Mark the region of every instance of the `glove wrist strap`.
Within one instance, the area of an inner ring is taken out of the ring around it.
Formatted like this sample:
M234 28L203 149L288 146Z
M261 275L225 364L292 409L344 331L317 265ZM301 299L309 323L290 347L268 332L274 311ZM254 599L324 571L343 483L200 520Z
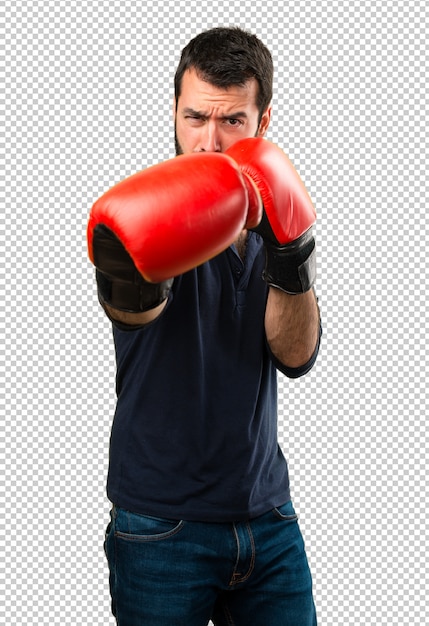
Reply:
M173 278L159 283L151 283L145 280L137 270L132 259L119 239L105 225L98 225L94 231L93 245L99 300L103 307L107 304L116 309L124 312L137 313L145 312L158 306L167 298L173 282Z
M136 282L128 282L107 275L97 269L96 274L99 301L103 307L107 304L115 309L125 312L134 313L141 313L152 309L158 306L167 298L174 279L154 284L145 281L139 276L136 277Z
M265 240L266 258L266 263L263 275L264 280L271 286L276 287L289 294L298 294L308 292L312 287L316 278L316 264L315 241L310 229L296 240L288 244L282 245L276 245L269 241Z

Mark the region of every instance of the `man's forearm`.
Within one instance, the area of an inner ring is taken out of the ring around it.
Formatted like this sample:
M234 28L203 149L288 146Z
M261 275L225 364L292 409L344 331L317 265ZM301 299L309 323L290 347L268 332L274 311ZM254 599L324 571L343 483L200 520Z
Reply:
M313 289L303 294L291 295L284 292L279 289L271 287L269 291L265 319L265 326L267 339L271 350L276 358L285 365L292 368L298 367L308 362L314 353L319 338L320 318L317 300Z

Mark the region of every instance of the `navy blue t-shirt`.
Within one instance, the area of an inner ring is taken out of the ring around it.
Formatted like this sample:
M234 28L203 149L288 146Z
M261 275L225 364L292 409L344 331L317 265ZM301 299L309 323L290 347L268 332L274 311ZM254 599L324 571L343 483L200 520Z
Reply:
M177 519L218 522L247 520L284 503L290 498L287 464L277 442L277 367L282 367L273 359L266 342L264 324L267 288L262 278L264 252L261 237L250 232L244 265L233 246L215 258L175 279L167 306L156 321L138 330L128 331L113 327L117 362L117 405L112 428L107 491L109 499L118 506L137 513ZM316 356L304 371L282 371L291 376L306 373Z

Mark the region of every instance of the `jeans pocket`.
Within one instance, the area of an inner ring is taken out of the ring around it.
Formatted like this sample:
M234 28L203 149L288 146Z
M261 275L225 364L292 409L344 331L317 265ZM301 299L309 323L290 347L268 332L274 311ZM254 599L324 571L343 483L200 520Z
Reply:
M112 521L111 523L110 521L105 531L103 546L104 547L104 551L106 554L107 557L107 547L108 537L109 537L112 525Z
M297 522L298 518L291 501L290 501L282 505L273 509L274 516L279 519L286 522Z
M130 512L117 508L115 512L115 537L128 541L137 542L151 542L164 540L180 532L184 525L183 521L169 519L143 515Z

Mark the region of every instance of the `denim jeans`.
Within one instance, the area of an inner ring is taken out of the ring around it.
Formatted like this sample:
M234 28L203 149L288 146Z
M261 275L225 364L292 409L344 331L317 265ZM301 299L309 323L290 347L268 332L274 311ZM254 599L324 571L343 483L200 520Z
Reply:
M111 513L111 521L106 531L105 550L109 564L112 607L118 626L207 626L210 619L218 626L316 626L316 617L312 594L312 582L301 534L293 506L291 502L247 522L225 523L207 523L170 520L134 514L113 506Z

